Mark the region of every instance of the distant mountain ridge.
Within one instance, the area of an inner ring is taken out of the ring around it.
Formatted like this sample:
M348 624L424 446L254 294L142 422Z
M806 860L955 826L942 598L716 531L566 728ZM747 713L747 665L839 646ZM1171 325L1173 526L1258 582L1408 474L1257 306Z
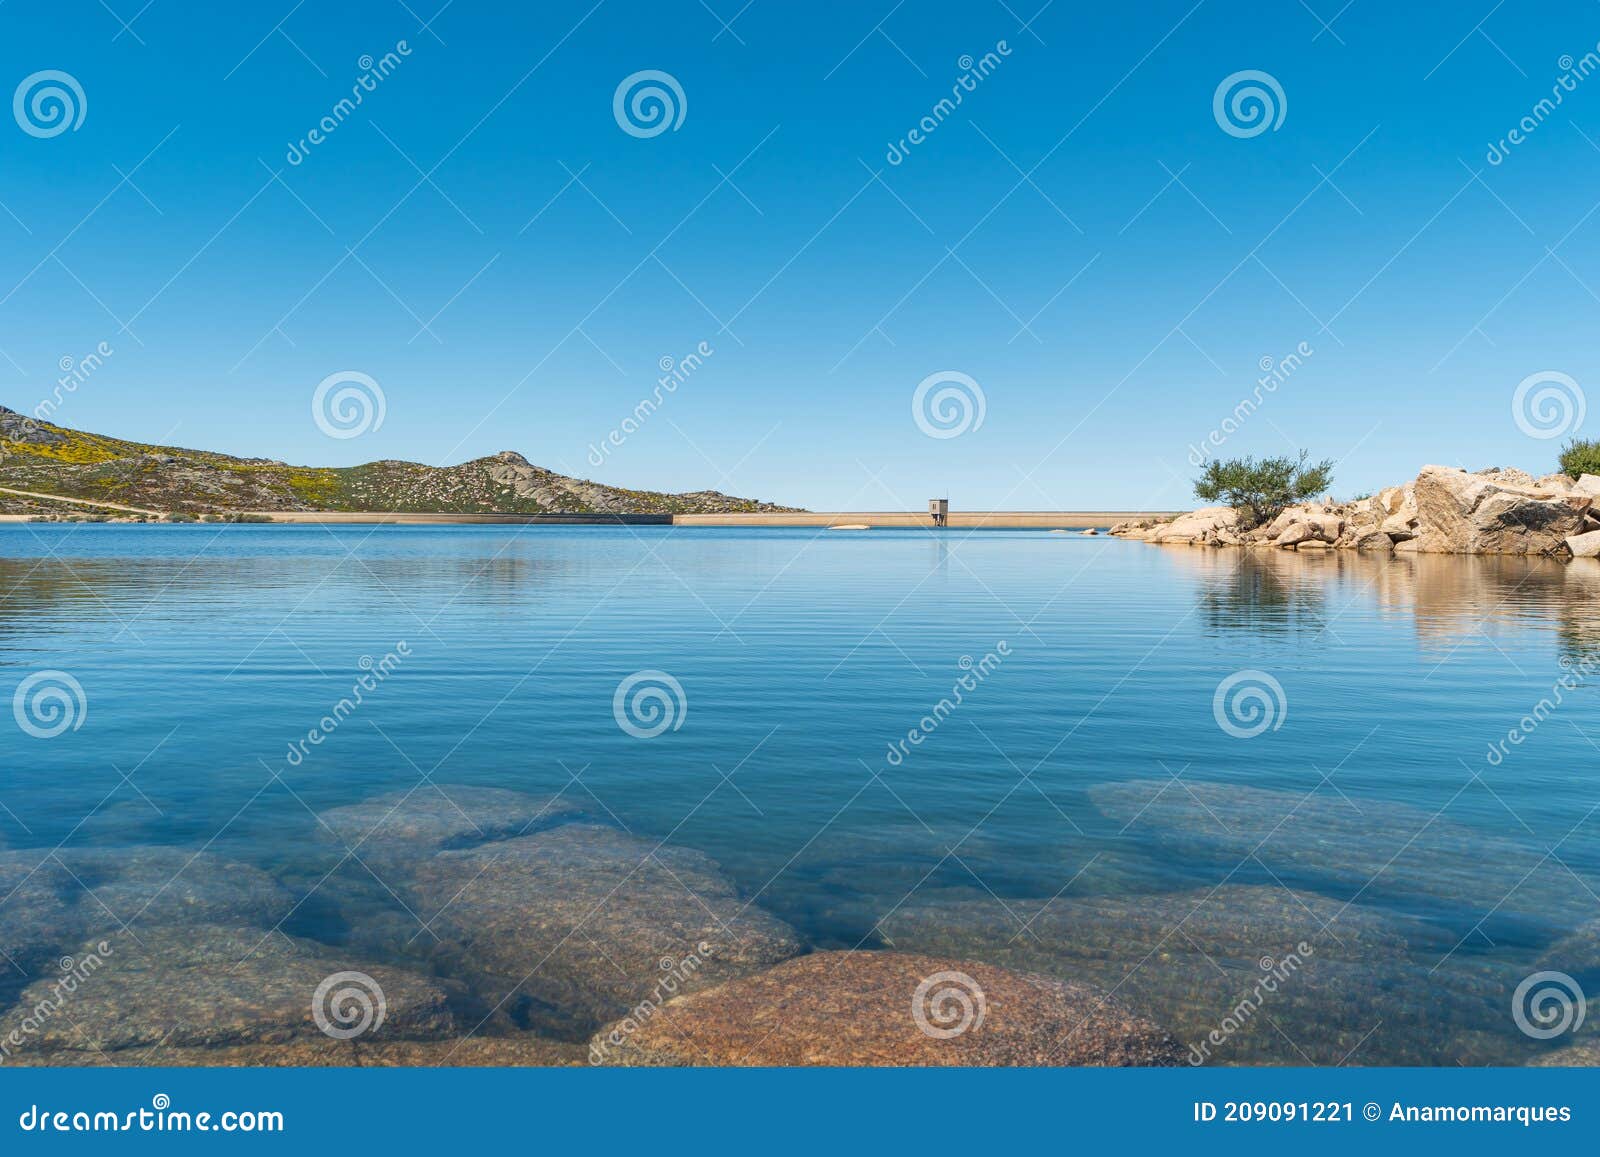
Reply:
M78 431L28 417L0 405L0 488L173 512L206 513L296 511L362 511L407 513L632 514L781 512L799 509L707 491L671 493L625 489L570 477L533 465L513 450L443 468L389 459L346 468L295 466L276 461L141 443ZM58 509L45 501L0 493L0 513L48 513Z

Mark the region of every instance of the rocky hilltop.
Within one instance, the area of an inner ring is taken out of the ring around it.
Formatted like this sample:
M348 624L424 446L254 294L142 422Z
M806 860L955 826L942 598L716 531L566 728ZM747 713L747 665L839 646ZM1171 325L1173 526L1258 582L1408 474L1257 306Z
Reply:
M367 511L421 513L662 513L780 512L796 509L705 490L678 494L625 489L569 477L529 463L522 455L509 451L444 468L390 459L347 468L296 466L277 461L139 443L65 428L0 407L0 488L157 511L202 514L289 511ZM44 498L0 493L0 514L50 514L72 509Z
M1600 556L1600 476L1585 474L1576 479L1560 473L1536 477L1515 468L1494 468L1476 472L1444 466L1425 465L1415 480L1351 502L1312 502L1291 506L1262 526L1242 531L1236 510L1225 506L1202 508L1169 520L1142 519L1112 526L1110 534L1151 542L1225 546L1271 547L1307 551L1341 548L1420 553L1538 555L1565 558Z

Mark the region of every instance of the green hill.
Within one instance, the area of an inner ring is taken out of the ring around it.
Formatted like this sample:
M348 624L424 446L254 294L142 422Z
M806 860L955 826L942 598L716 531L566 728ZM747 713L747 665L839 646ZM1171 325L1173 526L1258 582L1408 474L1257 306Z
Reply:
M346 468L295 466L276 461L141 443L73 430L30 418L0 406L0 488L171 512L202 514L289 511L343 511L465 513L694 513L784 511L792 508L705 491L678 494L624 489L561 475L534 465L511 450L446 468L389 459ZM0 493L0 513L48 514L69 511L64 504Z

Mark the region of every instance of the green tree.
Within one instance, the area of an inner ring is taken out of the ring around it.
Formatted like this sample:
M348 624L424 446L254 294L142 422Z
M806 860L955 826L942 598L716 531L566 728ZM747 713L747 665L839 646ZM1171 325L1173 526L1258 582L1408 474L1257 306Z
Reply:
M1585 473L1600 475L1600 443L1592 440L1581 441L1574 439L1564 447L1559 459L1560 470L1575 479Z
M1308 465L1306 452L1302 450L1297 458L1282 457L1215 460L1206 463L1204 471L1194 488L1196 496L1203 500L1229 505L1238 512L1240 530L1250 530L1272 520L1288 506L1327 492L1331 485L1333 464L1330 459Z

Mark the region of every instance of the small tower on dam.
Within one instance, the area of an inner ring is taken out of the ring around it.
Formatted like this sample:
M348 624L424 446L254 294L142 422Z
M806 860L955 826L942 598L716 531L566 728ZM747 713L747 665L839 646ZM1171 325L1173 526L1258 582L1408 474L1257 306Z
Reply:
M927 501L929 514L935 527L944 527L948 524L949 502L948 498L932 498Z

